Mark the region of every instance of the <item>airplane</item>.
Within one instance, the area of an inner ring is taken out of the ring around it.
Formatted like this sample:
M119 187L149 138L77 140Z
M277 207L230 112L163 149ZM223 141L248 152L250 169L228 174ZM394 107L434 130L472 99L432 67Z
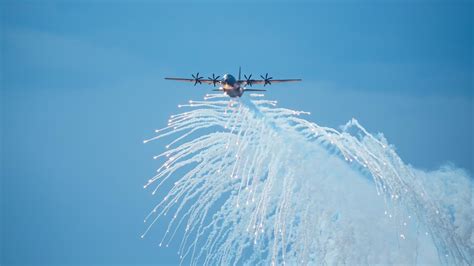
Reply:
M244 74L244 79L241 79L241 69L239 66L239 74L237 79L230 74L225 74L220 80L220 76L216 76L213 72L212 77L208 77L208 79L199 76L199 71L196 75L192 74L192 78L183 78L165 77L166 80L171 80L187 82L194 82L194 86L204 83L212 85L214 86L219 85L221 86L217 89L213 89L213 91L221 91L228 95L229 97L233 98L242 96L244 92L249 91L267 91L263 89L248 89L247 86L251 87L255 84L263 84L264 86L269 85L273 83L294 82L302 81L302 79L273 79L273 77L269 77L267 72L265 76L261 75L261 79L252 79L252 73L248 76Z

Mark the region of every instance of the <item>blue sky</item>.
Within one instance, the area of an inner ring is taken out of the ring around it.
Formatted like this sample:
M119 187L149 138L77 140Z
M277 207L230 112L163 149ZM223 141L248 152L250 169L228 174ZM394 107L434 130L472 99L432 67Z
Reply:
M234 73L242 66L243 72L258 75L268 72L276 78L304 78L304 83L271 87L266 97L276 99L283 106L312 112L308 119L322 125L336 127L355 116L370 132L381 132L393 144L404 161L416 167L431 170L450 162L473 173L473 50L472 2L446 1L392 1L385 3L365 2L311 3L307 2L249 3L226 2L182 3L175 4L142 2L113 4L106 1L95 4L88 2L5 2L1 4L2 51L1 56L1 135L2 225L1 260L4 264L67 263L176 263L178 257L171 251L157 248L158 239L138 239L143 228L142 217L151 209L154 199L141 187L158 165L150 158L162 149L164 142L143 145L142 140L153 135L153 130L165 125L169 115L178 112L176 105L191 99L200 99L211 88L164 81L165 76L187 76L198 71L204 75Z

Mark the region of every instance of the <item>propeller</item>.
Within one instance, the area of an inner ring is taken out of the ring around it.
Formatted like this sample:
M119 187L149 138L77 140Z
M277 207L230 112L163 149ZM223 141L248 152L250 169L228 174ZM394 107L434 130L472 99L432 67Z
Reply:
M195 87L198 83L201 84L202 84L201 79L203 79L203 77L199 77L199 73L198 71L196 75L192 74L192 76L195 82L194 81L194 85Z
M264 80L264 86L268 85L266 84L271 85L271 79L273 79L273 77L268 77L268 73L267 72L265 76L261 75L260 77Z
M214 72L212 75L212 78L210 77L207 78L210 79L212 82L214 87L217 85L215 84L219 82L219 80L220 76L215 76Z
M246 84L250 86L251 88L252 84L252 79L251 81L252 74L251 74L247 77L244 73L244 77L246 80Z

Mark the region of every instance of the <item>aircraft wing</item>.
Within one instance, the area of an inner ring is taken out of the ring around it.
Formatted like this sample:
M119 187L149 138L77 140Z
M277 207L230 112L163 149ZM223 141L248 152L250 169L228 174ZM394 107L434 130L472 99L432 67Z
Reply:
M164 78L167 80L173 80L177 81L188 82L195 83L196 81L196 79L188 78L181 78L169 77ZM214 84L213 80L209 79L200 79L199 81L202 83L204 83L212 85ZM217 84L220 82L216 82Z
M240 83L251 84L265 84L265 80L261 79L252 79L250 80L239 80ZM298 82L303 80L301 79L272 79L271 78L270 83L277 83L294 82Z

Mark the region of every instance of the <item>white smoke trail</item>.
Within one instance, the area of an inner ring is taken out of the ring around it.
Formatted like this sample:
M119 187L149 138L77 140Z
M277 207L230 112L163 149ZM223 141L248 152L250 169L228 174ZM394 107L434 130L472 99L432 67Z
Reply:
M159 135L144 142L168 136L175 136L164 153L154 157L166 160L145 186L153 189L153 194L168 183L175 183L161 202L157 204L146 218L147 228L142 237L162 218L166 231L159 245L167 245L178 236L181 242L178 254L182 262L194 264L267 264L404 263L470 264L474 250L472 231L472 181L464 171L447 166L436 172L428 173L414 169L403 162L382 135L372 136L354 118L339 131L321 126L298 117L306 112L276 107L276 101L258 99L263 95L253 94L251 99L242 98L238 101L229 101L219 94L210 94L202 101L193 101L180 107L191 108L186 112L172 116L167 127L156 131ZM171 218L163 219L166 214L171 214Z

